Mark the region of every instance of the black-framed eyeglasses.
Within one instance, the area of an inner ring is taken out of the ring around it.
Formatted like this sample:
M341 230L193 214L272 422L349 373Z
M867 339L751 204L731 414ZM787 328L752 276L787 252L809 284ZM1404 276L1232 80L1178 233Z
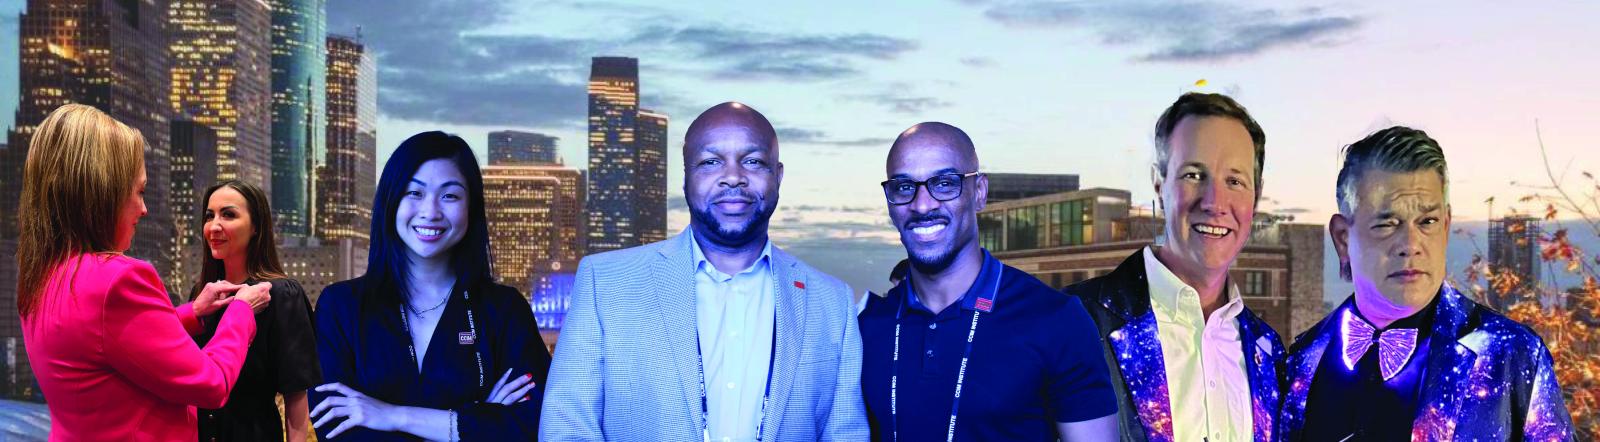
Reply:
M913 201L916 197L919 187L926 187L929 193L935 200L943 202L952 200L961 196L964 178L980 175L982 173L977 171L969 173L954 173L937 175L922 181L902 178L887 180L881 183L886 197L890 204L898 205L907 204Z

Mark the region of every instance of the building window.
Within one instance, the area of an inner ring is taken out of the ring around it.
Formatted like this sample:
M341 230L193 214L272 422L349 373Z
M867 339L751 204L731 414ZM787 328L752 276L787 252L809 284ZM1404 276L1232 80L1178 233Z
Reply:
M1244 296L1257 297L1267 297L1268 279L1267 271L1245 271L1243 274L1243 283L1240 287L1241 291Z

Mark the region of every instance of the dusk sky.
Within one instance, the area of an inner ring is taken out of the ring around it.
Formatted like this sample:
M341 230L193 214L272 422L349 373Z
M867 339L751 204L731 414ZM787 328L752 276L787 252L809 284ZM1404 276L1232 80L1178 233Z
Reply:
M811 261L828 261L850 283L880 290L889 266L901 256L878 186L889 144L898 132L919 121L943 121L965 129L976 142L984 172L1079 173L1083 187L1130 188L1136 203L1154 199L1149 182L1151 127L1161 110L1184 91L1227 92L1249 108L1268 134L1263 208L1322 225L1335 208L1333 190L1340 147L1391 123L1421 127L1444 145L1451 167L1451 198L1457 220L1483 220L1485 198L1498 197L1497 214L1530 190L1509 183L1546 183L1535 136L1537 119L1554 165L1577 171L1600 169L1600 26L1600 2L1422 2L1347 3L1275 2L1271 8L1244 3L1123 1L721 2L366 1L330 0L328 32L354 34L356 26L379 58L379 162L406 136L436 128L460 134L482 154L488 131L517 128L556 135L567 164L586 168L586 83L591 55L639 57L643 105L670 115L669 230L676 233L688 222L681 198L683 130L699 111L722 101L742 101L761 111L778 126L786 170L780 210L773 220L775 241ZM22 0L2 0L0 9L0 126L8 126L16 103L17 16Z

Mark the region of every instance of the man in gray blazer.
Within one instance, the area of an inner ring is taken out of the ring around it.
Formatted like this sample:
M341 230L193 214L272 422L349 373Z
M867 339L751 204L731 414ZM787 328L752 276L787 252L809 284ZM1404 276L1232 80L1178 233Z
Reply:
M849 286L771 245L766 228L776 208L783 170L775 130L762 114L741 103L723 103L706 110L688 128L684 141L685 196L692 215L689 229L662 242L586 257L579 266L575 288L548 378L540 426L541 440L737 441L867 440L868 430L859 382L862 351Z

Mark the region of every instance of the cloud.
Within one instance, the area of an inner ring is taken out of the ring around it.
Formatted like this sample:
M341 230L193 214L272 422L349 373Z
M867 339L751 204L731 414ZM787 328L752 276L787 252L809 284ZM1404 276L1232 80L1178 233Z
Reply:
M1323 8L1275 9L1208 2L1124 1L1091 1L1081 2L1024 0L987 5L984 14L989 19L1013 28L1029 28L1087 30L1096 34L1104 44L1120 46L1138 46L1142 53L1135 59L1150 62L1180 62L1219 61L1254 56L1273 49L1294 45L1332 46L1363 25L1365 21L1359 17L1334 13Z
M708 64L713 78L731 80L770 80L803 81L831 79L860 74L857 62L865 60L892 60L918 47L910 40L870 33L826 34L784 34L737 29L718 25L692 25L678 28L660 26L650 27L638 33L631 43L636 45L659 46L682 52L688 61Z
M985 57L964 57L959 60L959 62L966 66L976 68L983 68L995 66L995 61L991 58Z
M887 147L895 140L891 138L873 137L866 137L847 139L830 138L827 133L817 130L781 127L776 129L780 143L819 145L838 147Z
M943 108L951 106L950 102L930 96L921 96L905 94L904 88L896 87L891 87L892 91L881 92L869 94L859 94L844 97L849 100L881 105L889 111L906 115L918 115L930 110Z

